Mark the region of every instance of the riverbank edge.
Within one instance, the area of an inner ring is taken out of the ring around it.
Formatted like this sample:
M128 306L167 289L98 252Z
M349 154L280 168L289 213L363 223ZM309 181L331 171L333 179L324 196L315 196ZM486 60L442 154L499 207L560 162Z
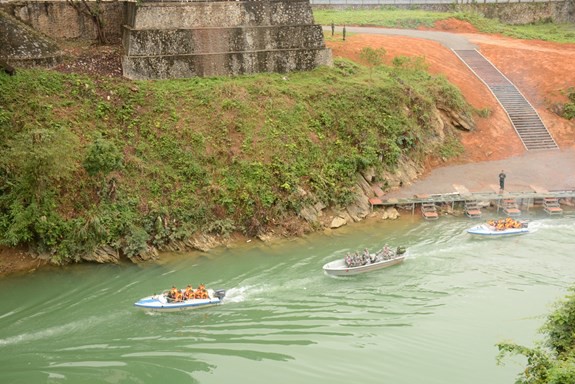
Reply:
M47 260L33 255L23 249L4 247L0 247L0 278L30 274L42 270L53 269L58 270L63 267L51 263ZM390 218L385 214L386 208L376 208L362 220L348 223L344 227L366 225L374 225L378 223L389 221L400 221L407 220L419 222L425 221L418 208L414 210L399 207L397 208L399 215L395 218ZM235 233L226 238L222 238L211 249L222 247L231 248L238 248L248 243L257 242L264 244L271 244L285 240L286 236L275 236L271 235L260 238L249 238L239 233ZM143 263L160 263L163 255L181 254L174 257L186 257L191 253L202 254L210 250L199 250L169 251L160 251L158 259L146 261ZM460 217L464 215L463 210L458 208L453 209L447 204L439 208L439 218L449 216ZM326 227L313 233L321 232L326 236L340 229ZM497 211L495 205L482 208L489 214ZM569 211L575 210L575 203L561 205ZM478 221L470 219L470 226ZM311 233L300 236L294 236L294 238L303 237ZM125 260L126 264L134 264L130 261ZM76 263L84 265L87 261ZM74 264L65 264L69 266Z
M64 265L55 265L45 258L34 255L22 248L12 248L4 246L0 246L0 278L11 276L23 275L50 268L60 269L61 267L73 265L75 263L68 263ZM172 254L182 254L195 253L201 254L207 252L211 249L222 247L231 248L237 248L247 243L256 242L263 244L268 244L285 240L287 236L281 235L267 234L263 236L253 238L247 237L239 233L234 233L227 237L212 238L210 246L204 249L187 249L179 251L171 250L159 250L157 258L141 262L142 263L156 263L162 261L162 255ZM365 225L371 222L375 223L379 221L390 220L382 218L385 208L377 208L363 219L359 221L348 222L345 226L347 227L361 224ZM292 236L293 238L302 237L312 233L322 232L327 234L338 230L338 228L333 228L325 227L316 231L306 233L300 236ZM401 220L413 214L402 210L397 218L392 220ZM135 264L131 261L127 259L119 263ZM77 263L77 265L91 263L88 261L82 261ZM417 217L423 219L418 214Z

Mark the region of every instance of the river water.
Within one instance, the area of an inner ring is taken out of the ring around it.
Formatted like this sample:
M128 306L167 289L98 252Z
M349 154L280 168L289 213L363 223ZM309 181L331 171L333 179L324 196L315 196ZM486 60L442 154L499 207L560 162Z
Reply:
M518 357L501 366L496 365L497 342L509 340L530 346L542 336L537 332L556 301L566 294L575 277L575 212L566 212L563 217L549 217L533 210L529 215L533 232L526 235L497 239L475 238L464 231L477 222L467 218L443 217L432 223L406 213L399 221L370 220L334 231L266 245L254 241L237 247L168 257L160 264L130 265L83 265L0 279L0 383L230 383L234 382L265 383L422 383L511 384L526 362ZM223 305L186 312L151 314L133 306L134 301L175 284L182 287L188 283L229 290ZM407 246L409 255L401 265L355 277L335 278L324 275L321 266L355 249L379 249L385 244Z

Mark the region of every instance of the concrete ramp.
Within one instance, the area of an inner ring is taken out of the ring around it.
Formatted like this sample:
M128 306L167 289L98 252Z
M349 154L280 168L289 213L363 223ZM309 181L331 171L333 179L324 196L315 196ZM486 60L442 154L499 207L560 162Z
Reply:
M474 72L476 76L486 84L506 112L513 126L527 150L535 150L558 149L557 145L534 108L531 105L513 84L494 66L482 55L475 49L464 50L454 49L453 52Z

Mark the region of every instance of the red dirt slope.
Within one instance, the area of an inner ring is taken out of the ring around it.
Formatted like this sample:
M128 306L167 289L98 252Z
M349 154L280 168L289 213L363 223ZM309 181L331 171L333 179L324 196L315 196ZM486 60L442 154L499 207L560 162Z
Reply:
M564 93L568 88L575 86L575 44L562 44L539 41L518 40L499 36L479 34L470 24L456 20L438 22L435 29L455 33L461 33L480 48L480 52L488 59L508 78L512 81L536 109L554 138L561 148L575 147L575 122L562 119L550 111L554 103L565 103L567 99ZM491 111L489 118L477 118L477 131L462 134L461 138L466 150L465 154L453 161L461 163L490 160L498 160L523 153L524 149L505 113L489 90L484 85L449 49L434 41L397 36L356 34L347 37L345 41L330 40L326 43L333 51L334 57L345 57L359 62L359 53L366 45L375 48L383 47L387 52L386 57L389 63L396 56L416 56L423 57L428 65L430 72L444 75L461 90L467 101L477 109L485 109Z

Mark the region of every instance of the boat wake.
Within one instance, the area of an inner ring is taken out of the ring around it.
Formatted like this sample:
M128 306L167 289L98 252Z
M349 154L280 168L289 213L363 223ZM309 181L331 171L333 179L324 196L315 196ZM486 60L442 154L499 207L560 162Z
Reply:
M571 231L575 230L575 223L572 221L567 222L565 221L562 222L558 220L544 220L540 221L535 221L530 223L530 228L539 229L567 230Z
M254 291L254 287L244 286L246 287L241 287L233 288L226 290L226 295L224 299L224 303L228 302L237 303L245 301L248 294L253 293L257 290L257 287ZM262 292L265 290L261 287L260 291Z
M81 332L85 332L92 328L114 320L124 315L124 314L115 313L107 316L93 316L64 324L53 326L37 331L28 333L24 333L0 339L0 347L2 347L17 344L35 342L41 340L63 337L72 333Z

